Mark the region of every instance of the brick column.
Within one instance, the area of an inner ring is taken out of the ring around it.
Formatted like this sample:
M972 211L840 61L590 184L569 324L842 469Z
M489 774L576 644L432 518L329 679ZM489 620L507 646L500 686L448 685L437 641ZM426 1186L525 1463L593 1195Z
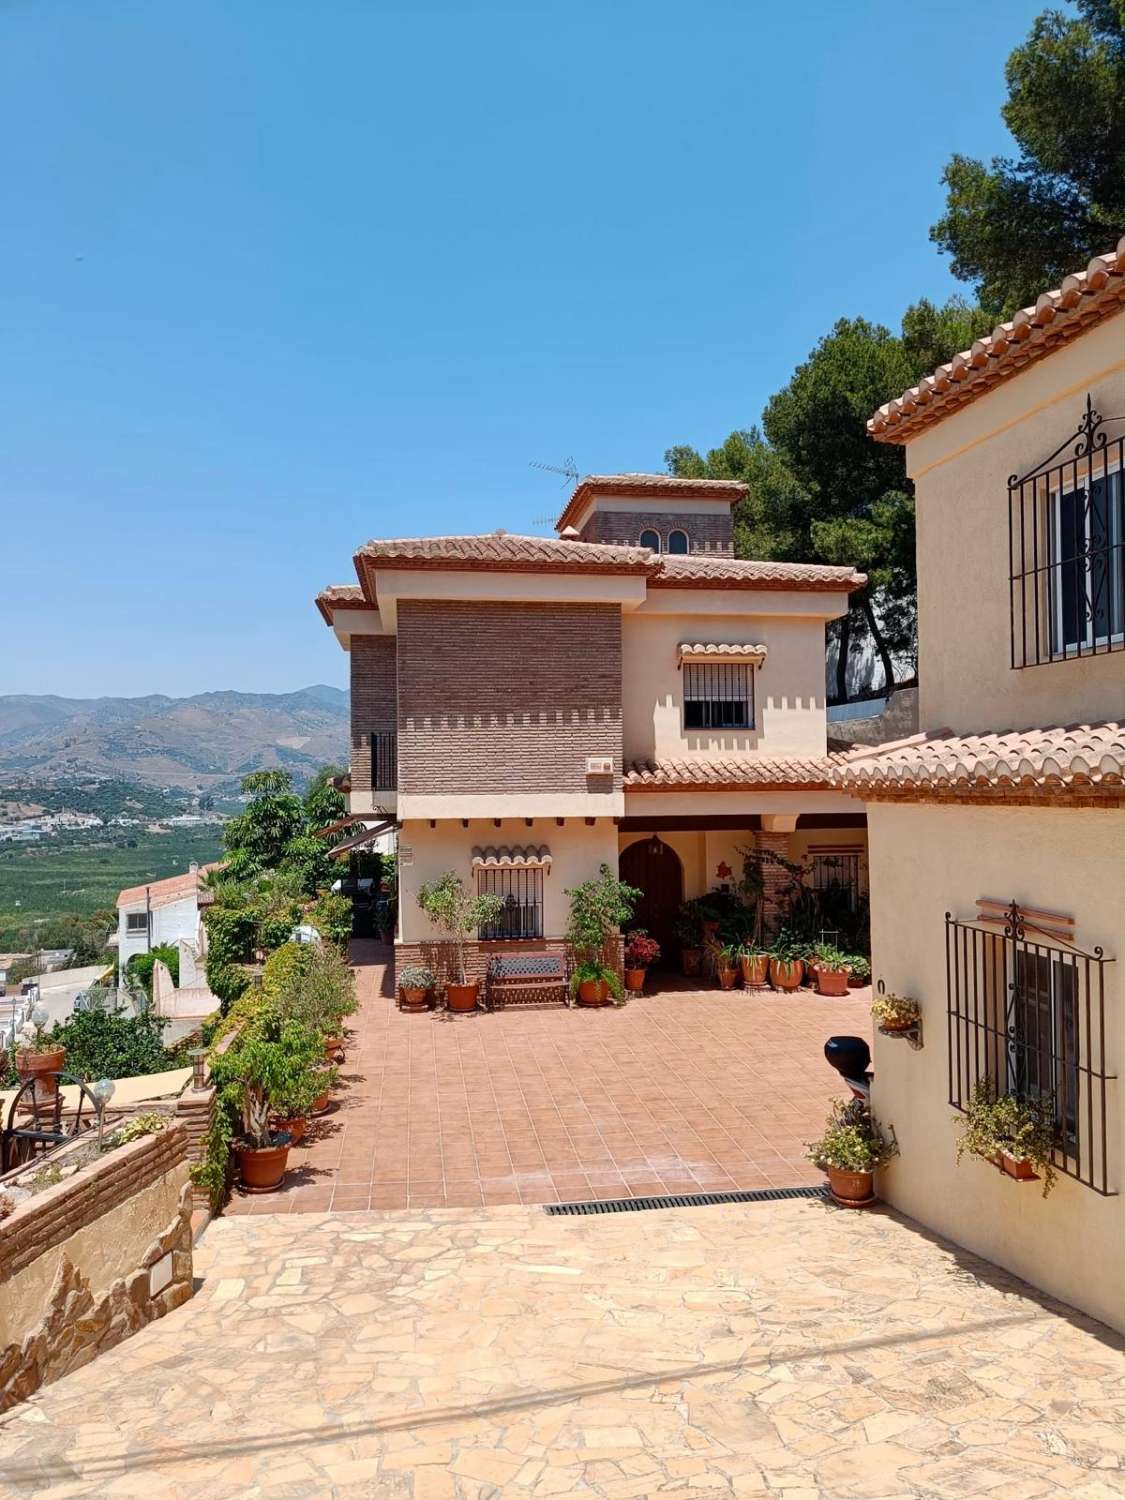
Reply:
M767 937L772 937L779 925L782 912L782 897L791 885L792 877L787 869L768 859L762 866L764 913L764 929ZM755 849L762 853L771 853L791 860L790 846L792 833L796 825L796 815L782 815L772 814L762 816L762 828L755 833Z

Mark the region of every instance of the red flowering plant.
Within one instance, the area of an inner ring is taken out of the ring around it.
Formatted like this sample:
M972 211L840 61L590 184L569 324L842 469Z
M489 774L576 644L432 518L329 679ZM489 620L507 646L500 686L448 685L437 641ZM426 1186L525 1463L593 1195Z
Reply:
M637 930L628 934L624 952L625 968L632 969L647 968L659 958L661 952L660 945L642 930Z

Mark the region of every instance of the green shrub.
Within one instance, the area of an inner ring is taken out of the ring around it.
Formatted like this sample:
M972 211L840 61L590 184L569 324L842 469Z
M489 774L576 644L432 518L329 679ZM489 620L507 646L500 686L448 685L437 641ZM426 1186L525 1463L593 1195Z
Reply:
M314 905L308 911L305 919L317 929L324 941L346 951L352 933L352 903L349 897L339 893L326 891L321 893Z
M165 944L153 948L147 952L134 955L126 965L126 979L134 983L139 983L151 1001L153 991L153 971L157 961L163 962L169 970L174 986L179 984L179 948Z
M877 1121L873 1118L865 1101L854 1099L847 1101L834 1101L822 1136L807 1146L807 1156L819 1169L833 1168L846 1171L872 1172L884 1165L899 1152L893 1138L889 1141L884 1137Z
M149 1014L139 1017L99 1010L74 1012L67 1021L57 1024L50 1033L51 1042L66 1047L65 1069L86 1081L104 1078L115 1079L172 1070L185 1065L179 1052L164 1048L162 1037L168 1021Z

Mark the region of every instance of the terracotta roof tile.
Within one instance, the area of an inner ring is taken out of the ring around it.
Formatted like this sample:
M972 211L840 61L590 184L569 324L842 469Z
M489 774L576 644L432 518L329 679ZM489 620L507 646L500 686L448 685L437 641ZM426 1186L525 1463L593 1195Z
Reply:
M694 588L721 585L732 587L794 590L851 591L864 585L866 577L849 567L814 564L748 560L699 553L683 555L664 554L660 558L660 571L651 581L653 586Z
M1108 793L1125 797L1125 723L1109 722L964 736L942 735L923 737L846 755L836 777L839 786L855 795L876 800L887 797L909 797L923 800L944 793L965 797L1003 793L1073 796Z
M475 868L493 869L527 867L543 868L552 865L552 855L548 845L527 845L473 846L471 853L471 865Z
M883 442L901 443L957 410L1061 344L1125 307L1125 236L1114 250L1091 260L1084 271L1067 277L1059 288L1043 293L1033 307L1026 308L982 339L874 413L867 425L870 435Z
M380 568L424 566L457 568L478 567L487 570L525 570L530 566L547 571L650 573L656 559L650 549L632 546L589 543L555 538L518 536L500 531L478 535L373 540L361 547L355 557Z
M665 497L680 502L725 499L733 504L745 494L748 487L742 481L686 478L662 474L634 473L621 473L608 475L587 475L579 481L556 524L556 530L561 531L577 516L588 499L597 494L637 498Z
M326 587L316 597L316 605L329 626L333 623L333 614L335 609L341 607L369 609L374 607L364 597L362 589L358 584L339 584Z
M151 907L162 906L181 899L198 890L201 878L208 872L220 867L221 861L199 866L196 870L122 890L117 897L116 907L145 903L147 890Z
M763 663L767 655L767 648L766 644L680 642L678 649L680 661L707 661L718 660L749 661L755 663Z
M746 757L726 757L703 761L669 760L656 762L649 760L628 763L623 781L625 790L629 792L672 789L727 790L767 787L808 789L815 788L832 789L842 757L837 756L807 758L773 759Z

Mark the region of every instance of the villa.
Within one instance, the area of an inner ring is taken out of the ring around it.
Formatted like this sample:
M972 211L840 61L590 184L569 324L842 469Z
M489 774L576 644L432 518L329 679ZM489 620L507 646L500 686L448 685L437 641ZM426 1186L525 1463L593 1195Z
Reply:
M923 1025L914 1045L876 1036L874 1110L896 1133L902 1156L885 1174L880 1193L912 1217L1121 1329L1125 1327L1125 1287L1111 1271L1125 1239L1125 1127L1120 1080L1125 1071L1125 933L1125 493L1125 240L874 415L868 427L877 440L902 444L917 496L921 736L860 755L841 774L841 786L866 801L870 823L874 969L889 989L920 1001ZM1039 1102L1053 1126L1055 1186L1049 1197L973 1159L956 1164L953 1120L971 1107L982 1083L986 1092Z
M351 660L352 717L349 813L367 822L370 838L397 824L400 892L396 961L414 961L433 930L414 899L420 885L449 869L504 898L505 914L473 944L471 962L480 977L493 953L562 951L569 889L608 866L643 892L636 921L661 943L666 963L677 957L676 914L683 901L732 886L741 878L745 850L770 850L809 867L812 882L838 880L860 897L866 885L865 814L859 797L834 785L840 759L827 751L824 626L847 611L850 593L866 581L849 567L747 561L733 556L732 508L745 491L738 482L623 474L587 477L576 486L550 538L492 534L370 541L354 554L358 583L327 588L316 603ZM767 906L782 871L767 868Z

